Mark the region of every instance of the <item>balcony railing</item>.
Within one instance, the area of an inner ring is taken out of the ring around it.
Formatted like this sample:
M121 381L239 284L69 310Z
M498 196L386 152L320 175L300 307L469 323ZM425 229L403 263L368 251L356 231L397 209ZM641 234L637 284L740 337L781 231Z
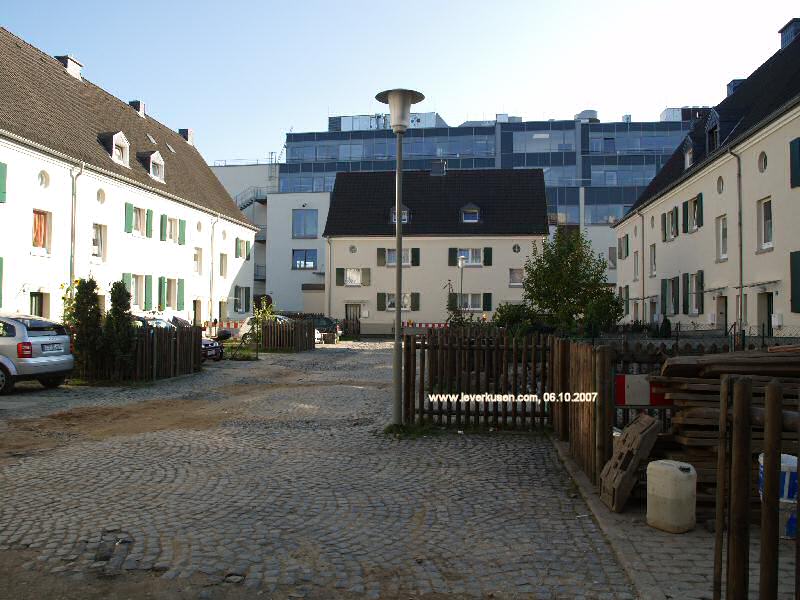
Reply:
M247 208L255 202L265 203L266 202L268 194L273 193L278 191L277 186L252 186L236 195L234 199L237 205L241 209Z
M259 229L255 236L255 242L266 242L267 233L267 229L266 225L258 225Z
M260 265L256 264L254 267L254 280L259 281L266 281L266 265Z

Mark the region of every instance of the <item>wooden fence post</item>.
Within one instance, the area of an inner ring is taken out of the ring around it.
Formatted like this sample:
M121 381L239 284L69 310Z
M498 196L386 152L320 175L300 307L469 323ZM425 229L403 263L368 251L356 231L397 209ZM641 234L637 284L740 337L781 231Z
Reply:
M606 455L610 437L613 445L613 423L607 420L607 404L614 401L610 396L611 384L611 349L607 346L599 346L594 350L595 368L595 390L597 394L594 410L596 427L595 450L595 475L593 479L596 484L607 460Z
M781 449L783 392L780 384L776 379L766 385L764 438L763 479L763 498L761 506L761 530L759 600L776 600L778 595L778 559L779 537L778 525L779 515L779 485Z
M749 510L751 486L752 457L751 448L751 418L750 409L752 394L752 380L748 377L741 377L734 383L734 409L732 435L732 460L730 494L730 530L728 552L729 552L726 597L735 600L747 600L749 589Z
M714 565L713 588L713 600L721 600L722 563L723 559L723 541L726 519L725 520L728 474L727 453L728 449L727 426L732 379L730 375L724 375L721 382L720 393L720 413L719 418L716 495L715 522Z

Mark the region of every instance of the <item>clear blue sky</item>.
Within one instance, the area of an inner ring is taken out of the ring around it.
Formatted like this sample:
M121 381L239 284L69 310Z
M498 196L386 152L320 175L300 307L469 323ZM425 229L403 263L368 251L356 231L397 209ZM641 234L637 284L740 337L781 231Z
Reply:
M617 120L628 112L637 120L656 120L664 106L711 105L722 100L728 80L747 75L779 48L778 28L800 13L800 4L789 0L740 3L736 0L605 1L410 1L403 3L340 1L249 2L169 1L151 3L98 1L69 3L26 1L4 2L1 25L50 54L70 53L84 63L84 76L124 100L142 99L153 116L172 128L193 127L197 145L207 160L266 157L269 151L280 152L286 132L326 130L328 115L381 112L374 93L389 87L415 87L427 96L418 111L438 111L450 125L505 112L528 119L570 118L581 109L596 108L602 120ZM390 6L404 5L403 13L392 13Z

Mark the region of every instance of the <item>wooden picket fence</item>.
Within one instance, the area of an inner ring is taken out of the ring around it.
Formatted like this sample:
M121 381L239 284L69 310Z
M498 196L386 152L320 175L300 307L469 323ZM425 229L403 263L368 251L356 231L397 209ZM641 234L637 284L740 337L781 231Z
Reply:
M315 329L313 321L308 319L287 322L271 321L267 322L263 325L260 343L261 349L267 351L277 350L299 352L315 349Z

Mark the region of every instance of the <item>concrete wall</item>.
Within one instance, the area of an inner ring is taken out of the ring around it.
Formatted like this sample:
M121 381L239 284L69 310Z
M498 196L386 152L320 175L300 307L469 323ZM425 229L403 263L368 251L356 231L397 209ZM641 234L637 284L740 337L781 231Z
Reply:
M158 277L184 280L184 309L176 312L190 321L193 316L193 300L200 301L200 315L203 320L219 318L219 301L227 301L230 313L221 318L244 318L244 314L233 314L233 286L251 287L253 274L253 260L235 259L234 242L236 238L253 241L254 233L252 229L215 216L154 193L94 172L87 168L77 180L75 278L94 277L108 305L111 284L121 279L123 273L153 276L153 305L158 305ZM46 311L50 318L58 319L62 316L64 287L69 281L71 214L71 164L0 138L0 162L7 164L6 202L0 204L0 255L3 259L1 311L28 313L31 293L43 292L50 303ZM125 232L125 203L153 211L153 234L151 238ZM34 248L32 242L33 210L50 212L51 238L48 250ZM186 221L185 245L160 240L160 219L162 214ZM95 223L106 226L106 249L104 258L92 257L93 227ZM227 277L219 277L219 253L227 253ZM202 250L201 273L195 272L194 254L196 246ZM47 186L40 185L39 175L46 172ZM103 201L98 201L98 192L102 192ZM144 306L136 306L135 311L142 311Z
M638 304L638 318L652 319L651 302L657 319L664 313L661 300L661 282L663 278L678 277L703 271L703 311L684 315L681 305L678 315L669 315L671 322L708 324L713 321L719 325L725 320L724 307L727 302L727 326L735 321L739 280L737 164L733 156L726 154L643 209L642 216L632 216L616 228L617 237L630 236L630 256L618 262L618 286L628 286L632 302L626 321L634 319L634 305ZM744 307L743 321L746 326L759 327L768 320L765 310L767 295L771 295L775 313L784 325L774 329L776 335L791 327L800 327L800 314L791 312L790 253L800 249L800 187L790 188L789 143L800 135L800 109L795 109L733 149L742 157L742 256ZM758 204L765 198L772 199L773 245L771 249L759 248ZM703 226L692 232L682 233L683 202L703 194ZM674 240L662 242L660 214L679 206L679 235ZM717 256L716 218L727 216L728 244L727 259ZM649 245L656 245L656 273L651 276L649 272ZM758 162L761 151L767 154L767 168L763 173L759 171ZM639 279L634 278L634 250L639 250ZM722 178L722 193L718 192L718 178ZM643 313L642 297L646 306ZM682 304L683 289L679 296Z
M485 314L490 319L496 307L505 302L520 302L522 298L522 286L511 286L509 282L509 268L522 268L535 240L541 244L541 236L507 237L404 237L404 247L419 248L420 266L403 266L403 290L420 294L419 310L403 310L403 320L412 320L419 323L443 323L447 317L448 281L457 294L461 288L461 272L457 267L448 265L449 248L492 248L492 266L466 266L463 271L463 292L473 294L492 293L491 311L475 310L476 318ZM394 247L394 238L387 237L361 238L332 238L328 261L330 266L326 286L331 317L346 318L345 304L360 304L362 333L391 333L395 310L378 310L378 293L392 293L395 288L395 266L378 266L378 249ZM370 284L359 286L336 285L336 268L370 268ZM514 252L514 246L519 246L519 252Z

